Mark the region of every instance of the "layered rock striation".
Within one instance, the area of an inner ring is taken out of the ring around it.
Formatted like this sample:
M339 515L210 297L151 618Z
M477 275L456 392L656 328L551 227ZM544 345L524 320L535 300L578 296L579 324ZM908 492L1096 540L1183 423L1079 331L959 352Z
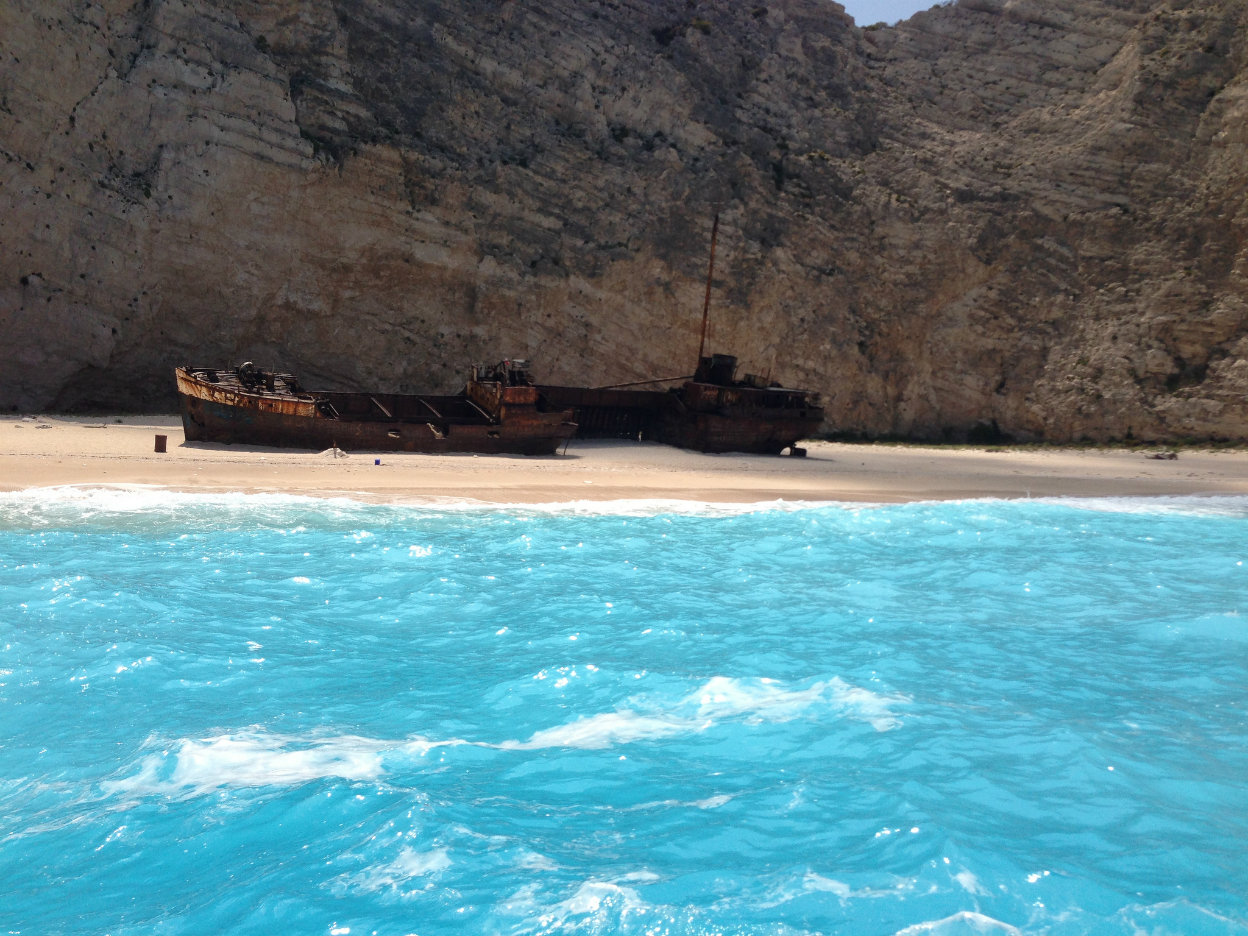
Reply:
M170 409L174 364L244 361L297 370L306 384L454 390L470 361L526 356L544 381L596 385L691 373L697 351L713 215L720 214L709 346L741 357L743 369L823 391L832 433L936 439L1248 440L1248 4L1243 0L960 0L892 27L858 27L827 0L556 0L536 6L509 0L304 0L300 2L13 0L0 13L0 408Z

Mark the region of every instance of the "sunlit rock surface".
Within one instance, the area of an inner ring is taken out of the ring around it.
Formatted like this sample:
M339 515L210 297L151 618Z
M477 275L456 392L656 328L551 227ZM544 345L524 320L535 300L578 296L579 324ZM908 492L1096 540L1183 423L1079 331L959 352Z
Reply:
M858 28L835 3L813 0L454 2L383 0L9 2L0 7L0 401L4 409L171 409L174 364L250 361L297 371L308 385L455 390L471 361L526 356L542 381L596 385L691 373L697 352L712 219L720 214L708 349L737 354L743 370L823 391L830 432L932 439L1248 439L1248 2L1223 0L969 0L921 13L896 27Z

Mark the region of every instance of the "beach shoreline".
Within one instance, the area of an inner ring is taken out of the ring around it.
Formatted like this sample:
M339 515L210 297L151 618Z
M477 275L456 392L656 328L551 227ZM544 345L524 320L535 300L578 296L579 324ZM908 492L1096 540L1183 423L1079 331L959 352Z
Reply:
M387 500L453 499L496 504L556 503L573 501L670 500L710 503L815 502L885 503L986 498L1248 495L1248 450L1181 450L1175 458L1155 458L1160 450L1060 448L950 447L808 441L806 458L736 454L708 455L648 442L572 440L562 455L544 456L437 455L384 452L346 452L345 457L299 450L186 442L177 416L0 416L0 491L59 486L143 485L188 492L277 493ZM166 452L155 451L161 434L166 438Z

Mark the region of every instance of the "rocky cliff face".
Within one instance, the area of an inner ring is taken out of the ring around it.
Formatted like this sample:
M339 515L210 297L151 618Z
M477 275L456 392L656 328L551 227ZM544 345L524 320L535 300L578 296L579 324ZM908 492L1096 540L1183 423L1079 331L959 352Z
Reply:
M297 369L307 384L453 390L469 361L528 356L543 380L594 385L690 373L696 355L712 217L721 215L709 349L738 354L744 369L823 391L832 432L929 438L1248 439L1248 4L1243 0L960 0L893 27L860 29L827 0L552 0L540 5L504 0L145 0L13 0L0 10L0 408L172 408L172 365L240 361Z

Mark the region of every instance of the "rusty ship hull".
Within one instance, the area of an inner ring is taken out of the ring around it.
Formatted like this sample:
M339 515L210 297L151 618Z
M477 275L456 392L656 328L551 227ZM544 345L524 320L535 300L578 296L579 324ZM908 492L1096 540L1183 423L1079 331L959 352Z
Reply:
M665 391L659 391L543 385L539 389L552 404L572 409L577 426L576 437L584 439L652 439L664 413L671 404L670 395Z
M322 450L335 447L345 450L445 453L551 455L577 431L571 410L550 407L534 386L509 380L505 370L492 370L493 381L475 374L459 395L438 395L304 390L293 375L242 368L178 367L175 372L186 441L255 445Z
M824 411L808 392L777 387L729 386L689 381L671 394L672 400L655 429L654 438L661 442L706 453L738 452L777 455L787 450L792 454L803 453L796 443L819 433L824 421Z
M817 393L781 387L748 374L744 381L734 380L736 357L718 354L703 358L695 376L666 391L629 389L544 386L539 389L552 404L572 408L578 427L578 438L618 438L645 439L706 453L738 452L756 454L802 453L797 443L820 433L825 419Z

